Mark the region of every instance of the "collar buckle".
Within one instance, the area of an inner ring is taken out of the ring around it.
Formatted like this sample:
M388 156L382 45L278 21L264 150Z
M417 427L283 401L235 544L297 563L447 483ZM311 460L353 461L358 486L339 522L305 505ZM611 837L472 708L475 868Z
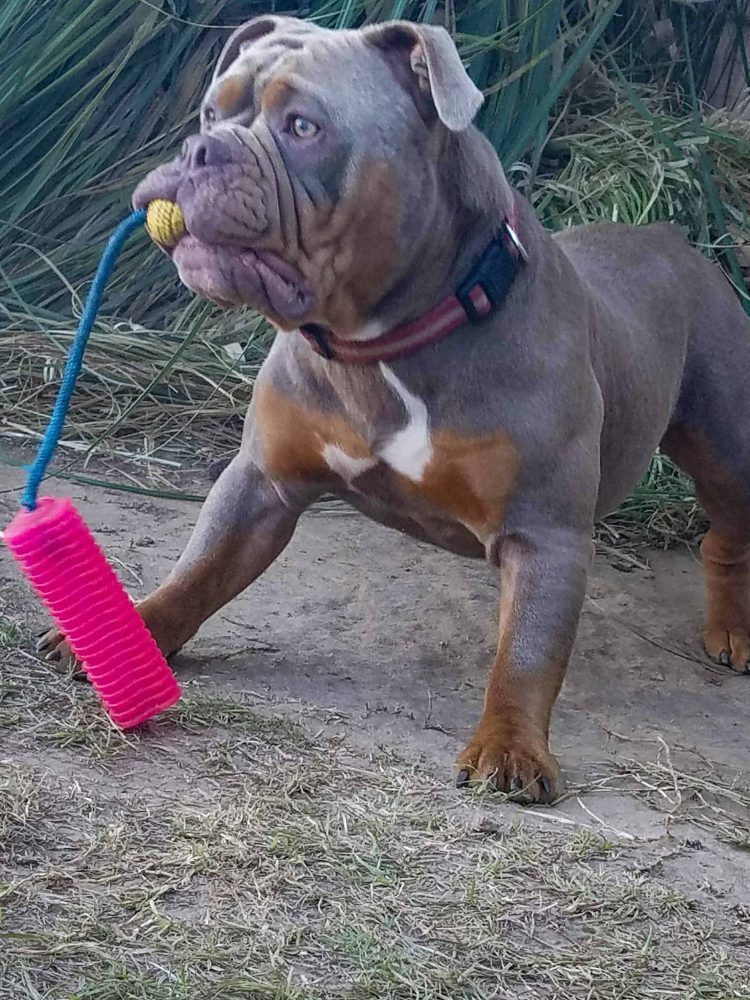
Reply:
M501 305L508 293L516 277L526 253L522 246L514 229L506 222L504 232L495 237L485 250L467 277L459 286L455 294L470 322L477 323ZM489 308L480 309L471 293L478 288L482 291L489 304Z
M505 226L505 234L514 247L520 260L525 263L528 261L528 253L518 235L517 230L510 222L506 221Z

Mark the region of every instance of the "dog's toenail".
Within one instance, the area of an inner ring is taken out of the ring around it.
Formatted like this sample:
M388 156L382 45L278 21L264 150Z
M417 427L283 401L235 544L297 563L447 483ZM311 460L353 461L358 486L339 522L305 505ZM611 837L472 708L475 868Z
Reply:
M469 784L470 778L470 774L468 769L464 768L457 773L456 779L456 786L460 788L465 786Z
M719 663L724 666L730 666L730 656L728 652L724 651L719 655Z
M45 661L50 662L59 662L61 658L61 654L59 650L54 650L46 655Z

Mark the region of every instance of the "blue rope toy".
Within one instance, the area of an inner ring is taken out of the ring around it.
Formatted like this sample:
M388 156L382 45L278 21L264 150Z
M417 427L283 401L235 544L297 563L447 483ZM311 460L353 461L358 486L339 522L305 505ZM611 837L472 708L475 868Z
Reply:
M50 420L39 447L33 464L29 467L25 486L20 503L29 511L36 510L38 490L57 447L76 382L81 370L84 353L98 312L105 287L124 244L133 231L145 223L147 216L146 210L140 209L135 211L118 225L107 243L88 294L75 336L72 343Z
M129 235L145 222L151 236L163 246L174 245L184 229L182 215L176 203L156 201L147 210L137 210L119 224L107 244L94 277L67 360L52 415L27 478L18 513L1 537L52 615L76 658L80 661L113 722L123 729L138 726L176 703L181 695L180 686L141 616L69 497L38 497L39 487L57 446L107 280Z

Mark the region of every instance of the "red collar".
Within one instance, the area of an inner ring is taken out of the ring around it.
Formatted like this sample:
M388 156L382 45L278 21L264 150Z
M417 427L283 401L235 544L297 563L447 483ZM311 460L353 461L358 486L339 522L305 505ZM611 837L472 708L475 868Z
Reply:
M305 325L299 330L316 353L327 359L347 364L368 364L394 361L440 340L468 322L477 323L499 308L507 295L526 256L517 234L518 210L514 202L510 217L505 220L501 232L486 248L466 279L453 294L441 301L436 307L412 322L396 327L381 335L366 341L354 341L338 337L333 332L314 324Z

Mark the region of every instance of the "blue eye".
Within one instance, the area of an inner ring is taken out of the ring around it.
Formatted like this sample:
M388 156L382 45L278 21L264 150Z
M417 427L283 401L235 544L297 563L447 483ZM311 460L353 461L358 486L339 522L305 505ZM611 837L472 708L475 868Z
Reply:
M296 115L290 118L289 125L289 130L296 138L305 139L313 138L320 130L319 126L310 120L302 116Z

